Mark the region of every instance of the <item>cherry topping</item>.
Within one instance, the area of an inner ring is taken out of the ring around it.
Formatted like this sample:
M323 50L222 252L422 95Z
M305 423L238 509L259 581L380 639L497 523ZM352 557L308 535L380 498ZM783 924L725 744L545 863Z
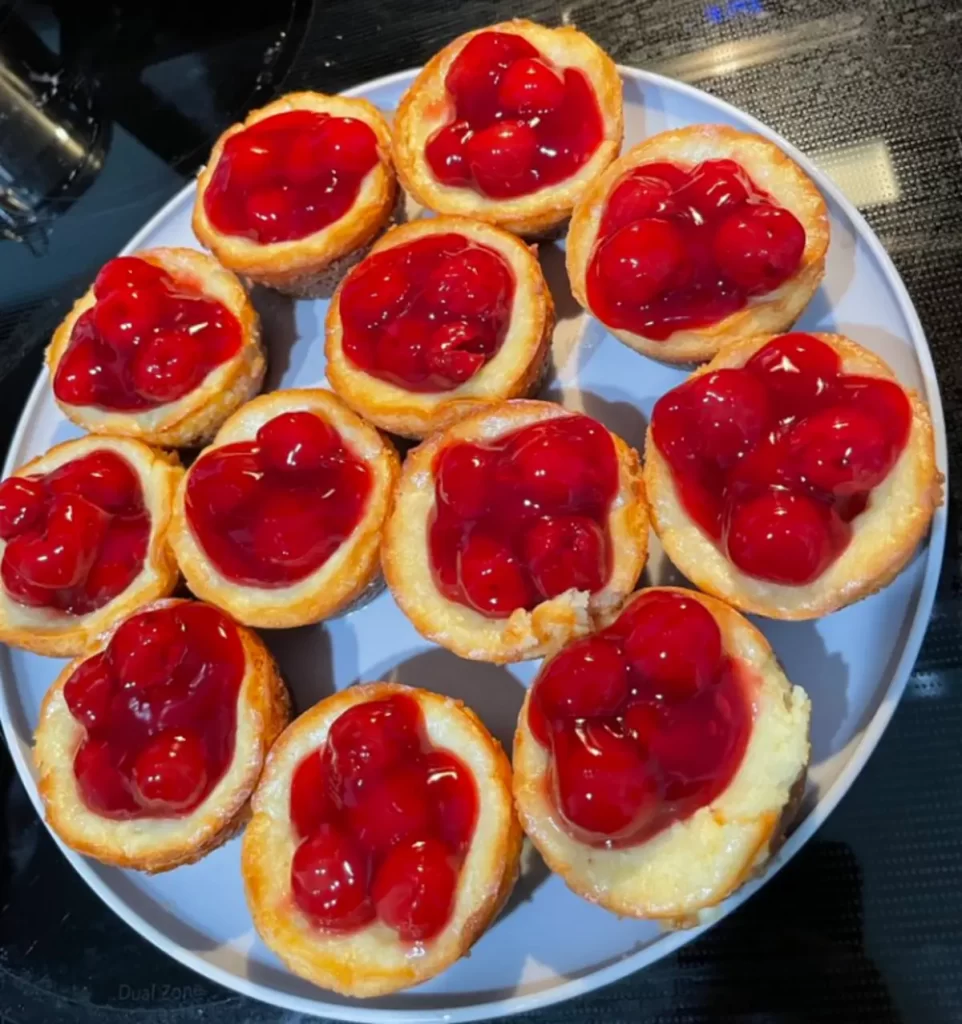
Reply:
M378 916L403 939L414 942L429 940L443 928L449 917L457 882L457 872L451 862L451 854L439 839L427 838L399 844L393 848L375 875L372 892Z
M452 187L471 187L484 195L502 199L530 194L572 176L590 159L604 138L603 122L594 91L586 76L576 68L558 69L521 36L487 30L472 37L451 64L444 81L454 107L452 119L433 133L426 146L425 157L438 181Z
M376 916L368 892L368 866L363 852L349 836L332 824L323 824L299 845L292 860L291 881L294 899L300 908L310 915L318 926L335 931L348 931L369 923Z
M642 842L709 803L728 786L742 760L751 728L752 711L747 689L747 671L724 655L720 630L709 610L696 599L678 591L647 591L631 602L612 626L565 649L542 668L529 697L528 722L535 739L551 753L550 792L564 822L577 837L593 845L620 846Z
M281 414L260 427L253 442L239 442L213 449L196 462L189 473L185 501L186 514L194 536L219 571L233 581L249 586L280 587L294 583L319 569L354 531L364 512L372 484L371 470L344 444L336 429L321 417L307 410Z
M293 773L290 802L292 821L300 842L292 864L291 882L295 902L320 927L338 931L357 929L378 917L406 941L425 941L437 933L448 920L461 864L473 837L478 814L478 793L471 773L453 752L434 749L426 737L420 710L413 698L400 694L354 705L333 721L325 746L307 755Z
M626 173L609 195L586 273L586 291L592 311L609 327L628 330L662 341L676 331L709 325L743 308L752 297L775 290L798 270L805 246L805 231L797 219L756 186L739 164L729 160L709 160L688 169L666 163L643 164Z
M242 335L239 321L222 303L207 297L190 278L175 278L156 265L135 257L120 257L104 265L94 284L95 305L77 318L67 347L55 371L53 384L56 397L65 403L123 412L142 412L179 399L198 386L207 375L239 350Z
M343 328L343 349L352 363L369 374L415 392L448 391L466 382L497 354L507 333L516 282L509 266L497 252L457 234L431 235L378 253L361 262L346 279L338 300Z
M206 753L202 740L193 732L168 730L153 737L136 757L130 774L140 801L145 808L156 807L165 813L186 809L195 804L206 787L207 779Z
M813 336L795 333L777 337L757 351L742 369L724 369L696 376L663 396L655 406L651 426L655 443L668 462L682 503L697 524L724 549L739 569L758 578L789 585L803 585L817 578L844 550L852 533L849 524L867 505L872 490L885 480L906 444L911 420L911 407L903 389L891 380L843 375L839 358L832 348Z
M7 541L0 568L4 588L14 600L32 607L46 607L68 614L85 614L105 605L128 587L142 569L151 527L138 477L127 461L115 452L102 449L65 463L44 476L12 477L0 484L0 537Z
M445 596L492 618L508 617L518 608L528 609L570 589L597 591L604 586L611 572L607 516L618 487L618 467L612 438L600 425L584 416L568 416L525 427L488 444L460 442L443 448L435 464L437 504L428 539L436 584Z
M320 231L344 216L356 202L363 181L379 162L376 136L370 127L358 119L335 117L319 112L300 110L277 114L253 124L227 139L203 199L205 212L212 225L221 233L244 237L263 245L297 240Z
M74 770L83 799L91 810L108 818L174 817L194 810L221 779L233 757L237 698L244 671L244 652L235 626L223 613L206 605L185 602L140 613L125 621L113 636L104 651L82 662L63 686L67 708L87 733L76 754ZM166 652L170 643L177 655Z

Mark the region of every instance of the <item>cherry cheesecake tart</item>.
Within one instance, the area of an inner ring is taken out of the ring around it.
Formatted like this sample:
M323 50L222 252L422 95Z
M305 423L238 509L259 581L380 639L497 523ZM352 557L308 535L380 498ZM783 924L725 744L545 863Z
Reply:
M911 559L942 499L942 477L936 466L930 411L916 393L901 386L881 358L841 335L795 333L773 337L757 337L726 346L710 363L656 402L648 432L645 477L654 527L671 561L697 586L747 612L782 619L808 619L828 614L886 586Z
M400 468L395 448L332 393L321 389L298 389L262 395L234 413L189 469L176 494L170 540L189 588L199 597L228 611L239 623L266 628L287 628L315 622L341 611L358 599L379 577L379 543Z
M489 221L525 237L546 235L563 225L584 189L618 156L623 134L622 86L615 64L592 40L572 27L549 28L524 20L513 20L461 35L429 61L400 102L393 126L394 160L403 186L424 206L441 214L458 214Z
M262 640L218 609L193 601L170 599L143 608L100 639L87 655L67 665L45 696L36 733L34 754L47 821L62 841L76 851L115 866L155 873L196 861L234 835L247 819L249 798L261 774L268 749L290 719L289 695Z
M259 318L240 280L205 253L185 248L157 248L110 260L55 332L45 355L57 404L68 418L89 432L130 436L161 447L190 447L207 441L226 417L260 389L266 368Z
M89 436L58 445L24 465L0 484L0 641L39 654L58 657L79 655L105 630L142 605L172 593L179 577L168 536L175 492L184 471L176 457L129 438Z
M809 758L810 699L789 683L763 635L736 611L711 597L678 588L650 588L633 596L613 625L566 648L544 664L522 707L514 744L514 794L523 827L550 867L579 895L621 916L658 919L679 927L697 923L699 912L720 902L766 863L791 821L803 791Z
M515 236L483 222L444 216L412 222L395 228L378 240L371 253L343 280L328 310L326 336L327 377L335 391L357 412L381 428L405 437L422 438L489 404L530 394L541 382L546 365L554 321L553 302L535 253Z
M571 287L578 302L624 343L642 353L669 362L705 361L715 355L722 344L760 333L788 330L809 302L823 276L829 236L828 210L819 191L802 169L778 147L764 138L719 125L695 125L660 133L635 146L604 172L584 193L572 217L565 255Z
M254 813L243 839L242 870L249 907L260 936L296 975L344 995L368 997L396 991L432 978L468 952L502 907L518 876L522 834L512 805L510 765L503 751L471 710L452 698L395 684L357 684L320 702L288 727L273 749L252 803Z
M382 113L366 100L304 91L290 93L249 114L243 123L232 125L216 140L208 163L199 177L193 216L193 232L225 266L253 281L297 297L328 294L343 272L384 228L394 213L398 189L390 156L390 131Z
M430 438L406 457L394 507L385 529L382 556L385 578L399 606L424 636L466 658L507 663L543 656L612 619L635 586L646 561L648 518L637 453L597 421L548 402L516 400L476 413Z

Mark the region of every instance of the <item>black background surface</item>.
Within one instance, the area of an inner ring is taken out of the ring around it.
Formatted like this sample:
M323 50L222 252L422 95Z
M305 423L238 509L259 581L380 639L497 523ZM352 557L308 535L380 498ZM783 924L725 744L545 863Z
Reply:
M741 106L811 154L866 140L883 140L901 190L897 200L862 207L904 277L925 327L937 367L949 429L950 477L960 481L962 278L962 3L932 0L716 0L527 0L272 0L245 14L240 3L67 0L57 4L0 4L0 37L19 19L68 65L70 81L93 97L109 147L103 171L81 198L51 197L46 241L34 256L18 241L0 241L0 435L5 446L39 367L42 345L65 308L91 281L96 271L197 168L215 135L249 108L293 87L333 91L422 62L459 32L514 15L579 25L622 62L676 76ZM761 893L699 940L659 964L593 995L531 1015L532 1021L789 1024L815 1022L962 1022L962 650L958 506L954 501L936 610L910 686L883 741L854 787L814 840ZM27 1024L148 1021L160 1024L201 1020L215 1024L291 1024L304 1018L253 1003L194 976L145 942L102 905L64 861L35 815L4 749L0 752L0 1021Z

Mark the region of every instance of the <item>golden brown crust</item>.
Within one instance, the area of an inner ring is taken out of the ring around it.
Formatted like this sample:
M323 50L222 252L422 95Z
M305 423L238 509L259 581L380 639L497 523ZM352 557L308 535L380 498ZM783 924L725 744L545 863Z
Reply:
M0 585L0 642L38 654L54 657L70 657L82 654L99 635L143 605L172 594L178 582L179 573L169 542L169 529L175 493L184 471L176 454L157 451L134 439L102 436L88 436L59 444L17 469L12 475L20 477L50 473L62 465L99 450L109 450L123 457L136 473L144 493L144 500L150 514L150 533L142 570L126 589L101 608L86 615L72 616L41 608L30 608L14 601ZM0 559L7 543L0 539Z
M552 653L565 643L611 622L636 584L647 558L648 511L637 452L612 433L619 466L619 489L607 520L613 556L612 574L606 586L595 594L571 590L528 611L518 609L508 619L491 619L441 596L434 583L427 548L427 526L435 504L433 465L438 452L450 443L468 440L488 441L539 421L575 414L554 403L529 400L515 400L481 411L434 435L407 455L397 489L395 507L385 527L381 556L385 578L395 600L421 634L465 658L502 663L532 659Z
M293 296L319 295L329 291L335 271L342 273L351 265L346 260L366 247L385 227L393 215L398 191L390 154L390 129L382 113L367 100L303 91L290 93L248 114L243 122L231 126L216 140L207 164L199 175L192 224L196 237L215 254L222 264L256 282ZM363 180L356 202L345 215L320 231L300 239L263 245L242 237L222 234L208 220L204 206L204 194L212 178L227 139L259 121L294 109L307 110L364 121L377 137L379 162Z
M624 174L639 164L662 160L692 165L707 159L733 159L741 165L756 184L797 217L806 231L806 244L798 271L776 290L752 300L745 308L702 328L677 331L661 342L623 329L608 328L614 336L636 351L670 363L698 362L712 358L724 344L756 334L786 331L803 312L823 277L829 237L827 205L813 182L778 146L759 136L721 125L695 125L660 133L639 143L611 165L585 192L573 211L566 249L566 262L573 295L588 312L592 312L586 293L586 274L607 199Z
M420 204L441 214L455 214L488 221L524 237L541 237L564 224L585 187L618 155L623 135L623 103L621 82L616 65L591 39L571 26L548 28L526 20L516 19L465 33L446 46L427 63L400 101L393 123L393 151L397 173L404 187ZM521 35L558 67L576 67L590 79L602 114L604 137L598 148L578 173L562 182L529 195L511 199L493 200L467 188L444 186L433 175L423 153L427 137L449 120L450 101L443 82L448 68L469 40L483 30Z
M230 417L202 455L224 445L254 438L260 426L284 412L309 410L333 425L352 453L368 465L373 475L372 489L364 512L353 532L320 568L295 584L279 588L261 588L242 585L223 576L204 553L187 519L184 502L191 470L183 478L174 499L170 542L190 590L201 599L218 606L246 625L262 628L289 628L316 622L333 615L351 605L377 577L380 569L379 546L384 523L392 507L394 487L400 472L400 460L394 447L374 428L357 416L334 393L320 388L279 391L257 397Z
M371 250L372 255L432 234L458 233L497 252L511 266L516 284L508 333L497 355L466 383L448 392L414 393L370 375L353 364L343 351L339 299L347 276L336 291L327 313L326 334L327 379L335 390L355 411L379 427L403 437L421 439L484 407L506 399L526 397L539 386L546 366L554 323L554 304L534 251L511 234L489 224L460 217L440 217L415 221L394 228L382 237Z
M72 716L63 698L63 686L83 660L106 648L114 629L102 635L84 657L67 664L44 697L34 738L34 759L39 775L38 788L44 805L47 822L65 844L78 852L113 866L156 873L194 862L231 838L246 823L248 804L272 744L290 720L291 709L288 691L268 650L254 632L237 625L245 656L245 673L240 685L234 757L224 776L198 808L182 818L146 818L115 822L87 810L79 793L73 769L74 756L86 730ZM177 599L156 602L139 611L185 603Z
M910 561L929 528L935 510L943 501L943 477L935 462L934 436L928 407L914 390L905 389L912 406L912 422L906 447L883 483L873 491L869 507L853 521L852 540L837 560L813 583L803 586L787 586L762 581L739 571L692 521L679 502L671 470L654 443L649 429L646 444L645 480L651 507L652 525L673 564L698 587L746 612L778 619L797 620L821 617L866 597L887 586ZM895 374L878 356L842 335L809 332L839 353L844 372L895 380ZM694 372L693 377L722 368L739 367L773 338L769 335L748 338L725 346L712 361Z
M242 848L242 871L249 908L260 936L294 973L321 987L354 997L372 997L410 987L438 974L468 952L501 908L518 875L522 833L512 806L510 763L499 745L471 710L452 698L395 684L372 683L356 685L325 699L297 719L282 735L269 755L262 780L252 800L253 817L245 833ZM421 708L428 737L435 747L452 750L473 773L478 789L480 816L463 865L450 921L438 935L420 948L407 948L390 929L378 922L347 936L331 935L313 927L290 898L290 864L297 841L289 823L290 778L303 757L323 744L331 723L352 705L399 693L413 697Z
M695 925L698 913L719 903L764 866L790 822L804 785L810 753L809 740L810 702L802 690L789 684L762 633L727 605L708 596L680 588L662 587L639 591L632 601L654 590L680 592L704 605L718 621L727 653L749 667L756 683L753 704L755 719L746 754L727 789L708 805L641 845L611 850L588 847L568 834L547 792L551 758L527 727L530 688L519 717L514 746L514 797L523 828L551 869L579 896L622 916L660 920L675 928Z
M222 303L240 322L242 343L236 355L213 369L197 387L180 399L141 413L110 411L91 406L74 406L56 399L59 407L72 422L93 433L129 436L159 447L191 447L209 440L225 418L260 389L266 369L266 360L261 338L260 320L241 282L209 255L191 249L162 247L137 252L132 255L167 270L177 279L186 281ZM67 348L75 323L96 301L92 286L74 305L71 311L58 327L46 352L46 363L52 380Z

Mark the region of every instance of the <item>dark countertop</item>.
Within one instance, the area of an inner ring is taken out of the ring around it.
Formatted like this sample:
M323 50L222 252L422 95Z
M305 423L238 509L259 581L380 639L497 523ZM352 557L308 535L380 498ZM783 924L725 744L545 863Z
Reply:
M221 128L276 93L303 86L331 92L420 62L461 31L513 15L578 24L622 62L680 77L754 114L811 155L859 144L866 157L847 165L847 187L892 255L912 296L932 346L946 410L953 490L947 550L935 613L911 683L886 735L856 784L812 842L753 899L707 934L659 964L593 995L531 1015L531 1020L692 1024L728 1020L757 1024L809 1022L945 1024L962 1021L962 620L957 481L962 480L962 364L957 351L962 312L962 72L959 45L962 5L948 0L700 0L531 0L527 3L490 0L275 0L250 15L212 3L65 0L53 4L0 3L0 43L23 45L28 30L47 47L45 74L63 64L75 109L82 109L105 155L99 172L62 190L40 210L48 230L32 234L33 256L23 242L0 240L0 431L8 439L39 366L43 342L65 307L89 283L98 266L186 181ZM186 971L142 940L100 903L63 859L40 824L3 750L0 759L0 793L5 824L0 845L0 1021L16 1024L205 1021L215 1024L293 1023L302 1019L234 995ZM0 129L0 189L6 143Z

